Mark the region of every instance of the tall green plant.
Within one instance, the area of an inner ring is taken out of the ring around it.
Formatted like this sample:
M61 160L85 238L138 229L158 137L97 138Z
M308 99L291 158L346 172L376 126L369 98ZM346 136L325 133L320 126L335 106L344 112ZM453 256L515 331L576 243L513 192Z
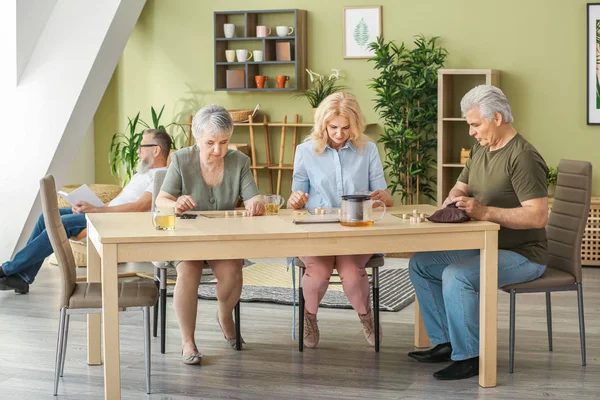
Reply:
M376 54L368 60L375 63L375 70L379 72L379 76L372 79L368 86L375 91L375 108L384 122L384 132L379 140L384 146L386 152L384 165L389 174L391 181L390 187L392 194L399 193L403 204L419 204L421 194L435 201L434 187L436 183L435 168L435 151L437 147L437 70L443 66L448 53L445 49L436 45L437 37L426 39L422 34L414 37L414 49L408 49L403 42L398 46L392 41L386 43L382 37L378 37L376 42L372 42L369 47Z
M128 117L128 122L124 133L119 132L114 134L111 141L108 159L111 171L111 175L118 177L122 186L125 186L136 172L136 169L139 159L137 152L143 138L143 132L148 128L165 130L169 127L173 125L185 134L185 129L179 124L173 122L163 126L160 120L165 107L164 104L158 114L154 108L155 107L151 107L152 126L140 118L140 112L132 119ZM171 135L172 141L172 149L176 149L176 138L180 135Z

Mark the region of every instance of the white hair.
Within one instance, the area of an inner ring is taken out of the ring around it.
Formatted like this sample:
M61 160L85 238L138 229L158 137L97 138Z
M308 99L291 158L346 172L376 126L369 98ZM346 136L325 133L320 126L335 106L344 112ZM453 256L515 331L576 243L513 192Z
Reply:
M213 104L202 108L194 115L192 122L192 132L197 141L205 134L217 135L224 134L231 138L233 131L233 122L230 115L226 109L218 105Z
M475 108L479 107L482 117L491 121L497 112L502 115L504 123L513 123L513 117L510 105L504 93L498 88L491 85L479 85L472 89L467 93L463 97L460 104L462 113L464 116L469 111Z

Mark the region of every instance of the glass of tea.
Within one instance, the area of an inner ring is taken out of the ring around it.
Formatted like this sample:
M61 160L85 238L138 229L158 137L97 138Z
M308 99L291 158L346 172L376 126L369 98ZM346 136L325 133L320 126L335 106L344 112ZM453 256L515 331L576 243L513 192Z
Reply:
M158 230L175 230L175 207L156 207L152 214L152 219L154 227Z
M279 210L284 204L284 198L279 195L265 195L264 198L265 215L277 215Z

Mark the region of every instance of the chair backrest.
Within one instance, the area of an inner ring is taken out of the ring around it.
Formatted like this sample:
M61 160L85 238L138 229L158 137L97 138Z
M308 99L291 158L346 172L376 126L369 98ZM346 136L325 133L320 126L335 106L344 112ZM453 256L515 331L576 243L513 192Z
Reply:
M62 277L61 294L61 308L67 306L70 298L76 286L76 266L73 254L59 213L55 181L52 175L48 175L40 180L40 191L44 220L47 232L60 269Z
M159 170L155 172L153 184L154 183L152 195L152 211L154 211L155 207L155 200L159 193L163 183L166 176L167 170Z
M581 282L582 277L581 260L581 248L582 238L589 214L590 207L592 180L592 166L590 162L569 160L560 160L558 167L558 175L554 201L546 229L548 241L548 267L565 271L575 276L577 283Z

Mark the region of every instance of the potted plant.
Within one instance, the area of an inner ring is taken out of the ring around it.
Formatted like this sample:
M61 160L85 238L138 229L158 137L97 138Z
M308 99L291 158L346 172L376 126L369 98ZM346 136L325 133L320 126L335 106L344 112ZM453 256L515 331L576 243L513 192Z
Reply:
M139 159L137 151L142 140L144 131L151 128L164 130L173 125L182 130L185 136L185 129L179 124L172 122L165 126L160 122L165 106L163 105L159 113L156 113L155 109L151 106L152 127L140 118L140 112L132 119L128 117L128 122L125 133L115 133L111 140L109 155L109 163L111 171L111 175L118 177L120 184L124 187L135 173ZM172 140L172 149L177 149L176 140L171 134Z
M336 82L341 79L339 69L331 69L332 73L327 77L324 75L319 74L309 69L305 69L309 75L312 87L306 90L300 92L294 96L294 98L305 97L313 109L313 117L315 110L326 97L336 92L341 91L346 89L346 87L341 85L337 85Z
M547 180L548 190L548 194L549 198L554 196L554 192L557 181L558 175L558 168L556 167L552 167L548 166L548 173Z
M375 64L374 69L379 72L379 76L372 79L368 86L376 92L375 109L383 120L384 132L379 140L384 146L386 154L384 164L391 181L390 187L392 194L399 193L403 204L419 204L421 195L435 201L437 130L437 70L443 67L447 54L445 49L436 45L436 37L427 40L422 34L414 37L414 49L408 49L403 42L398 46L393 41L386 43L381 36L368 46L376 53L369 61Z

